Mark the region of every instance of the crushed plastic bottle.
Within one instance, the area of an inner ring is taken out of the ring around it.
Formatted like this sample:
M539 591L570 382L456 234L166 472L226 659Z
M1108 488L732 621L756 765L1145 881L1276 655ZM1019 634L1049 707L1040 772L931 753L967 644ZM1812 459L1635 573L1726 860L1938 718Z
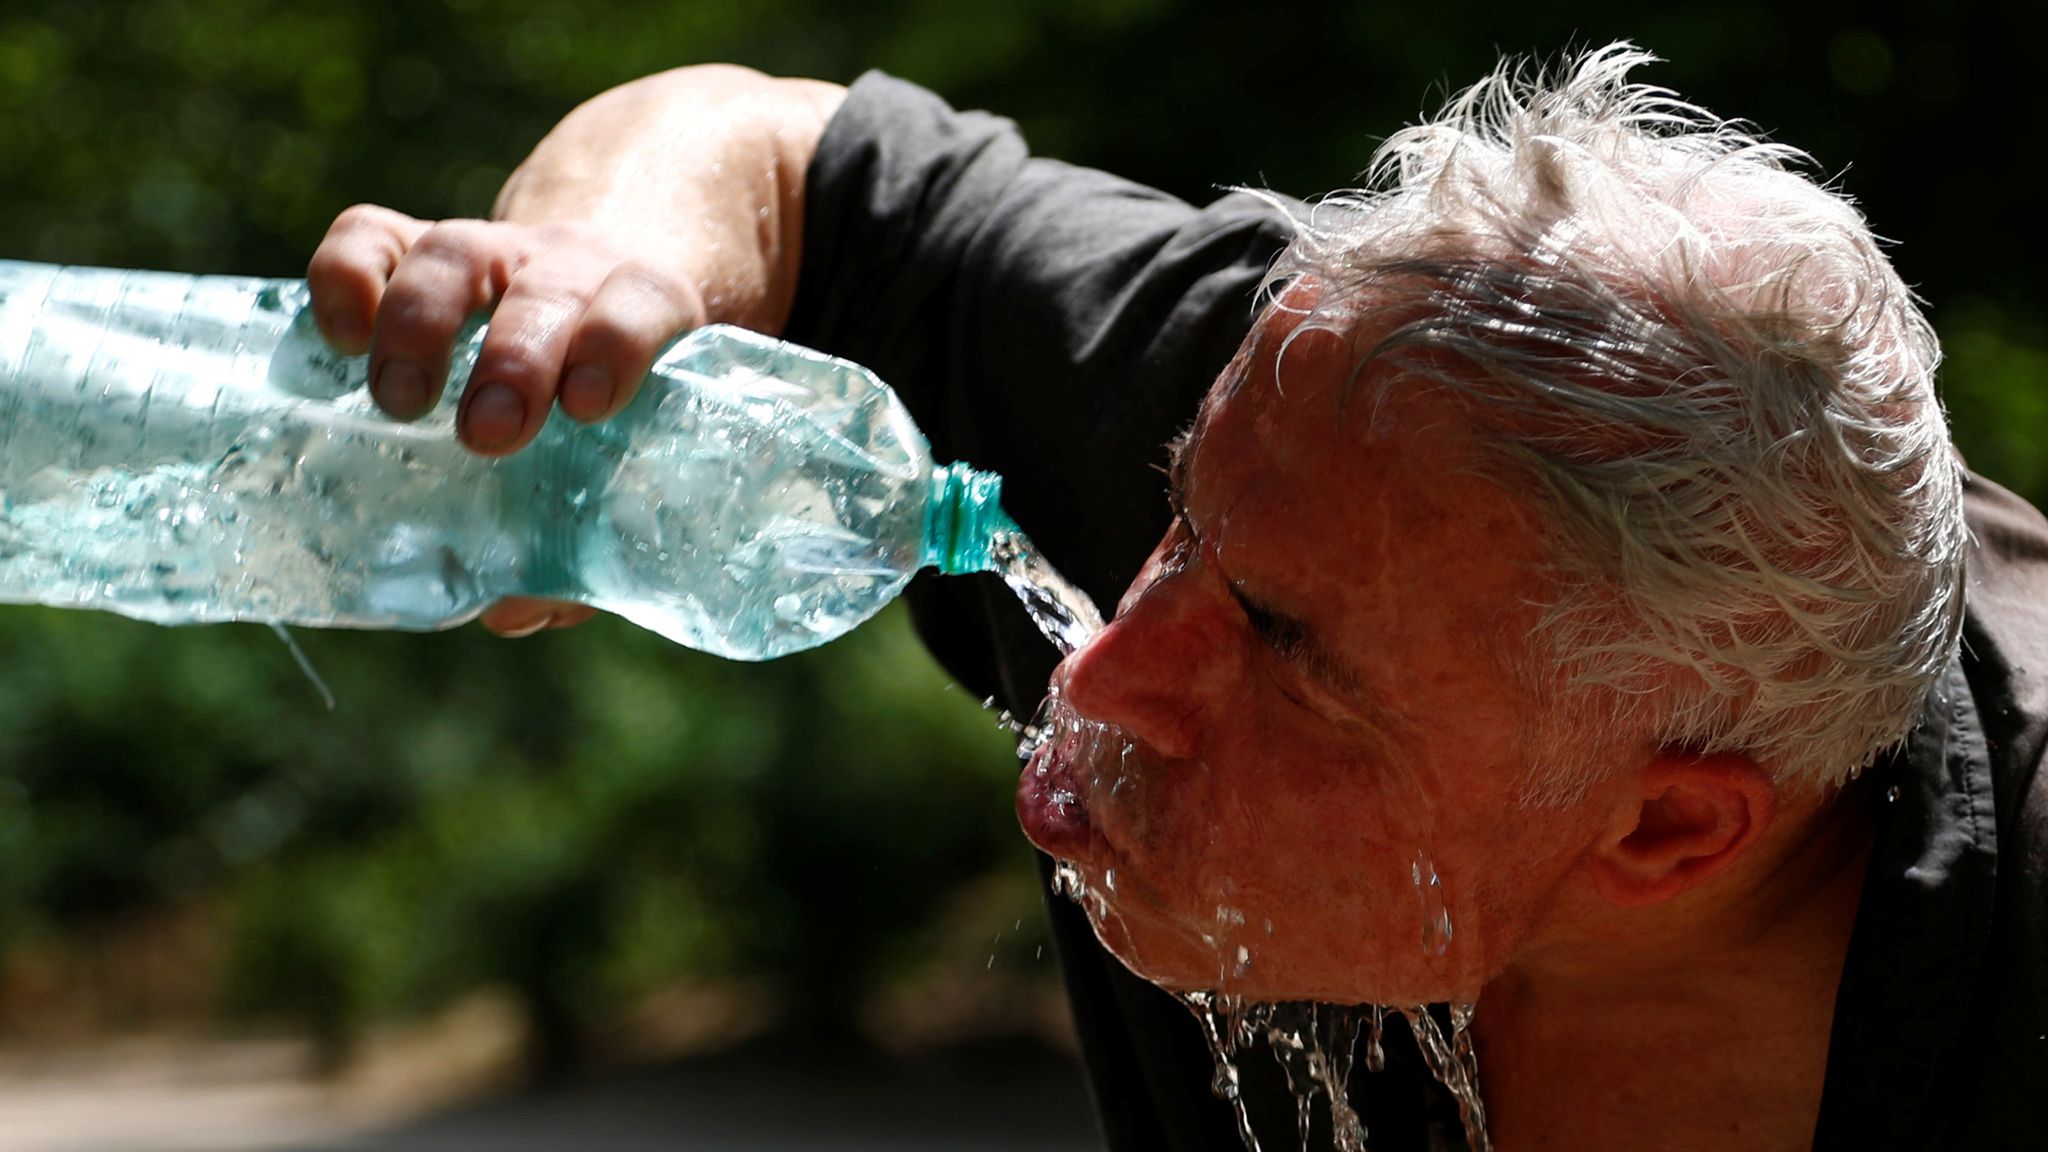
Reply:
M502 596L542 597L592 604L691 647L738 659L765 659L830 641L877 612L924 566L952 574L995 568L994 542L1017 530L1000 508L1000 478L959 465L940 466L898 398L865 368L739 329L716 326L690 332L664 352L632 402L610 421L587 427L553 414L531 448L502 460L474 456L455 441L452 417L484 333L474 324L458 340L445 397L431 413L410 425L384 418L363 388L367 360L334 354L316 333L304 282L74 268L0 261L0 601L103 609L164 624L244 620L308 626L427 630L459 625Z

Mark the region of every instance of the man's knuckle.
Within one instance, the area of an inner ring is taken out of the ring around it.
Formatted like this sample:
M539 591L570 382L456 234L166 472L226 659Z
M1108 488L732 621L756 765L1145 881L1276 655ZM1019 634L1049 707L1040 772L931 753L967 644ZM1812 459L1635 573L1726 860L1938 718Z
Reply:
M435 223L421 235L412 247L413 258L426 260L466 271L476 268L489 258L492 248L488 226L481 222L466 220L448 220Z
M691 294L681 280L665 267L640 258L630 258L621 262L611 275L627 291L668 305L679 305Z
M521 308L551 320L578 315L590 306L595 295L595 287L582 277L552 261L535 261L521 270L507 294L508 302L516 298Z
M342 210L335 219L332 230L340 232L348 232L368 230L385 230L393 223L397 213L377 205L366 203L357 203Z
M586 317L579 333L579 342L589 354L606 359L616 359L633 354L646 341L644 336L615 310L593 310Z
M318 247L308 262L307 271L308 279L314 281L317 288L321 283L359 274L364 268L357 255L334 243L330 242Z
M385 294L378 307L377 322L380 342L388 349L413 355L422 355L439 350L442 354L464 316L460 310L450 306L445 296L424 289L416 284L394 284Z
M553 249L579 250L594 247L599 238L597 229L587 222L575 221L552 221L533 226L534 237L538 246Z
M552 360L534 348L514 345L486 350L477 368L476 373L528 393L542 393L552 391L557 368Z
M628 324L640 342L665 340L679 330L703 322L706 308L695 285L663 266L640 260L628 260L616 267L608 280L607 291L617 302L616 313L621 323Z

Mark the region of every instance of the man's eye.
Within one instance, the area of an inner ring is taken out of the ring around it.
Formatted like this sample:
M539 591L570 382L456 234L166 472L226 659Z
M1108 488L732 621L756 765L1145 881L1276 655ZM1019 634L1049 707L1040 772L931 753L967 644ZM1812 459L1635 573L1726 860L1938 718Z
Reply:
M1263 643L1285 660L1294 661L1301 657L1307 647L1307 634L1300 622L1273 612L1253 602L1243 600L1242 605L1251 628Z

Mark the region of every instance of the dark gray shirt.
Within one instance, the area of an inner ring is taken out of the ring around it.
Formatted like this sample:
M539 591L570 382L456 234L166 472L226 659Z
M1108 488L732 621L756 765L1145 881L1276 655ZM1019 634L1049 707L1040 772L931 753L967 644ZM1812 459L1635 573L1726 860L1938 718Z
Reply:
M1167 525L1162 445L1185 423L1256 317L1255 288L1290 233L1276 210L1254 197L1230 194L1203 209L1105 174L1032 157L1009 121L953 110L925 91L873 73L859 81L829 127L809 174L802 277L789 337L868 364L902 393L942 459L962 459L1005 475L1005 505L1059 567L1101 603L1113 605ZM1884 810L1840 992L1816 1149L2042 1148L2048 1140L2048 966L2048 787L2038 775L2048 718L2048 522L2008 492L1973 480L1970 611L1964 650L1930 700L1925 723L1861 786ZM1230 1113L1210 1093L1211 1059L1187 1010L1110 959L1071 904L1048 904L1103 1130L1112 1148L1231 1152L1241 1147ZM920 579L908 596L925 642L962 683L1023 715L1037 705L1056 657L993 579ZM1390 1042L1388 1072L1355 1074L1353 1090L1376 1152L1425 1148L1455 1132L1456 1111L1420 1070L1412 1046ZM1259 1130L1287 1143L1295 1116L1276 1065L1255 1055L1246 1065L1247 1092Z

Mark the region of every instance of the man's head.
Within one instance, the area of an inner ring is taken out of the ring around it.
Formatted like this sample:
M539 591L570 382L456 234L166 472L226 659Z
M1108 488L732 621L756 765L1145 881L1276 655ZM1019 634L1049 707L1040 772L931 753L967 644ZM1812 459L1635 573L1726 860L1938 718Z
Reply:
M1615 907L1661 904L1724 871L1758 842L1781 796L1810 800L1850 777L1905 731L1953 645L1960 617L1961 485L1932 386L1933 336L1852 207L1783 167L1791 154L1622 77L1644 56L1619 46L1585 57L1555 86L1502 70L1455 100L1439 121L1395 135L1376 158L1368 191L1329 199L1310 213L1274 276L1281 289L1176 453L1177 522L1102 637L1061 669L1065 734L1027 771L1019 806L1040 844L1081 864L1104 940L1139 971L1163 982L1277 997L1414 1002L1469 994L1519 952L1550 939L1559 908L1591 891ZM1435 908L1441 895L1451 916L1448 947Z

